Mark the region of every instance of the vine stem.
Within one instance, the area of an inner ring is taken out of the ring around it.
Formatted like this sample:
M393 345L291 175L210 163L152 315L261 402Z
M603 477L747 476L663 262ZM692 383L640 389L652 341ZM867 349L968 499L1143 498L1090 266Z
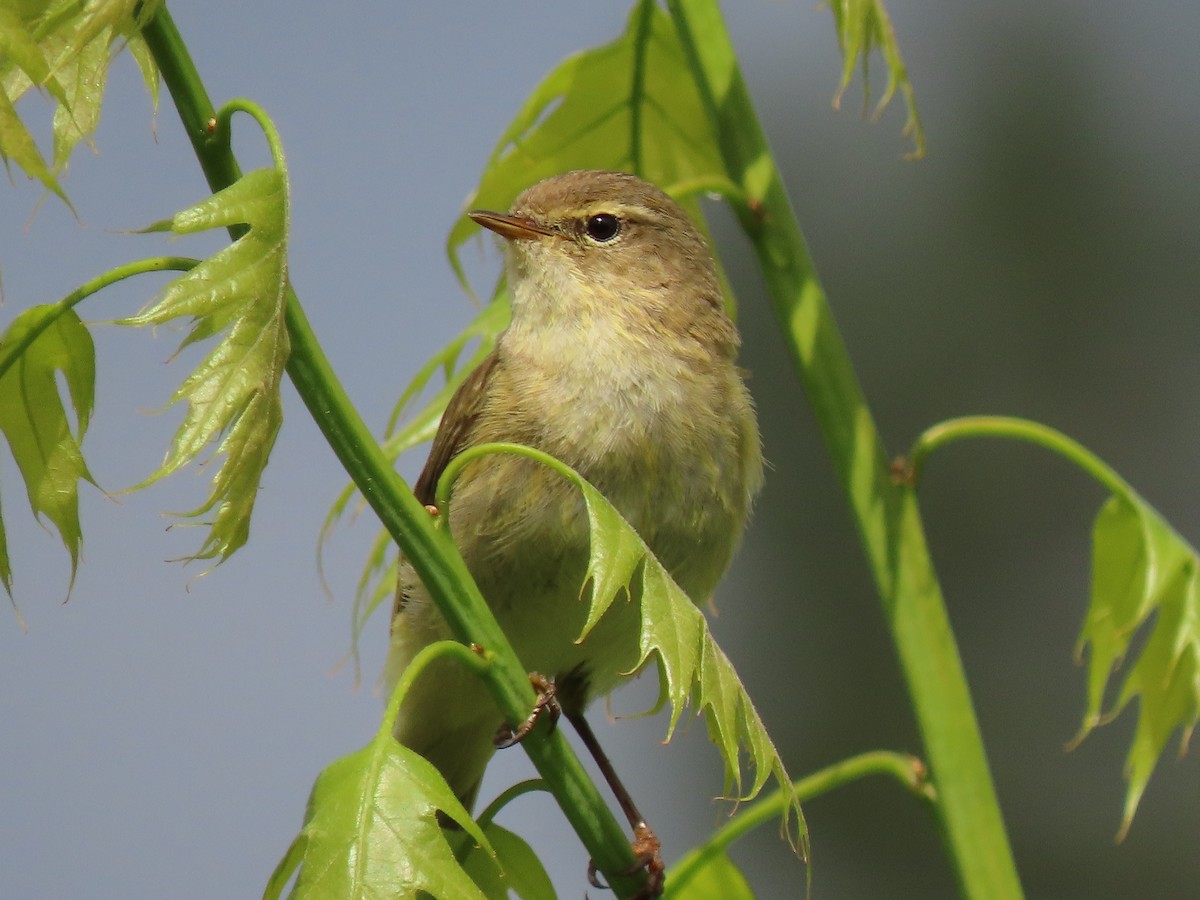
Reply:
M200 262L196 259L186 257L162 256L137 261L118 266L88 281L55 303L52 310L41 318L16 342L0 347L0 378L4 375L7 371L46 329L63 314L88 297L113 284L133 276L155 271L188 271Z
M733 208L756 253L781 330L849 502L899 658L939 800L934 810L962 895L971 898L1019 898L1022 892L963 668L927 543L916 497L910 487L893 481L882 441L820 283L743 78L716 0L669 0L667 4L711 122L727 172L749 199Z
M692 850L670 870L667 881L668 893L674 896L699 874L712 858L726 852L731 845L751 830L778 818L794 798L802 804L854 781L873 775L884 775L892 777L923 800L931 802L935 799L935 792L927 780L927 772L922 762L913 756L887 751L872 751L843 760L795 781L791 792L777 790L739 811L703 845Z
M908 456L908 470L905 474L914 485L918 483L929 454L943 446L967 438L998 438L1023 441L1043 447L1070 461L1083 470L1112 493L1131 501L1137 496L1134 489L1098 456L1078 442L1058 430L1034 421L1008 416L971 416L947 420L930 427L917 438Z
M337 379L322 350L293 289L289 283L285 319L292 347L286 370L301 399L353 481L418 574L457 639L485 648L493 657L482 679L503 714L512 722L523 721L536 700L528 676L488 608L447 531L435 527L429 515L394 470ZM539 726L521 743L598 868L621 897L634 895L645 882L645 872L621 875L634 869L635 860L629 840L560 731ZM142 28L143 36L160 70L204 174L214 192L232 184L242 173L230 149L229 132L215 116L213 105L185 45L164 4Z

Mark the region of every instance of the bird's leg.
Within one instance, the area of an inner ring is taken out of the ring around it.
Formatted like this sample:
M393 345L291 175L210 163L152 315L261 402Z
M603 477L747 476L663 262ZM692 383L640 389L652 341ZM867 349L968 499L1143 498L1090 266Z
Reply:
M560 705L558 684L538 673L531 673L529 677L537 693L537 699L529 716L515 729L506 723L501 726L493 740L498 750L514 746L530 733L543 713L551 715L553 724L564 712L605 779L633 830L632 847L636 860L630 868L617 874L631 875L640 870L646 870L648 880L633 900L651 900L662 895L665 877L665 866L660 853L661 843L643 817L620 779L579 707L579 685L574 678L567 677L564 698ZM595 865L589 861L588 880L594 887L607 888L599 879Z
M631 796L619 778L586 719L580 711L568 709L566 715L599 768L633 830L634 838L632 845L636 860L633 866L618 874L629 875L641 869L646 870L648 878L646 883L634 900L647 900L661 896L665 878L665 866L660 853L661 843L638 810ZM595 887L606 887L598 880L594 863L589 863L588 881Z
M501 725L492 741L497 749L505 749L520 743L534 728L543 713L551 715L551 727L553 728L562 711L557 699L557 689L555 683L539 673L529 673L530 682L537 692L537 698L529 716L515 729L506 722Z

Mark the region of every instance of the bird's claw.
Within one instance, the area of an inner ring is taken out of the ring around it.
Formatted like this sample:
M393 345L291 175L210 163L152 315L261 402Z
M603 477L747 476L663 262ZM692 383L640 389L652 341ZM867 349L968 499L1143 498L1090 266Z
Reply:
M661 843L650 827L643 822L635 827L632 848L636 858L634 864L617 874L624 876L632 875L641 870L645 870L647 874L646 884L634 896L634 900L652 900L662 895L665 879L665 866L660 853ZM594 862L589 860L587 880L594 887L607 890L609 886L600 879L598 870Z
M507 723L501 725L492 741L497 749L505 749L520 743L533 729L543 714L551 715L551 729L555 726L562 712L561 707L557 699L557 689L555 683L539 673L530 673L529 678L538 694L530 715L515 729Z

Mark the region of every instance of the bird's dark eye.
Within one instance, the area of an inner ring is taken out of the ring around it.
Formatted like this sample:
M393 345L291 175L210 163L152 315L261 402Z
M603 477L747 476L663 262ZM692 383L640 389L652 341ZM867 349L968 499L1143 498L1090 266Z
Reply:
M599 213L589 217L585 223L585 230L589 237L598 242L603 243L613 240L619 233L621 229L621 222L617 216L609 213Z

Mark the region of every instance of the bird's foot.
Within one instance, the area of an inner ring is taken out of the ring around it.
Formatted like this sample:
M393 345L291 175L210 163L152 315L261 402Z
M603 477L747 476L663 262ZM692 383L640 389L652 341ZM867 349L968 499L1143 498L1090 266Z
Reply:
M635 864L617 874L625 876L634 874L642 869L648 874L646 883L634 897L634 900L652 900L662 895L665 879L665 866L660 853L661 843L650 827L643 821L634 826L634 839L631 845L636 858ZM603 889L608 889L608 885L601 880L594 862L589 861L588 872L588 881L592 886Z
M551 718L551 727L554 727L562 712L561 707L557 699L557 689L555 683L539 673L529 673L530 682L538 693L530 715L515 729L507 723L502 724L492 741L497 749L505 749L520 743L533 729L543 714L548 714Z

